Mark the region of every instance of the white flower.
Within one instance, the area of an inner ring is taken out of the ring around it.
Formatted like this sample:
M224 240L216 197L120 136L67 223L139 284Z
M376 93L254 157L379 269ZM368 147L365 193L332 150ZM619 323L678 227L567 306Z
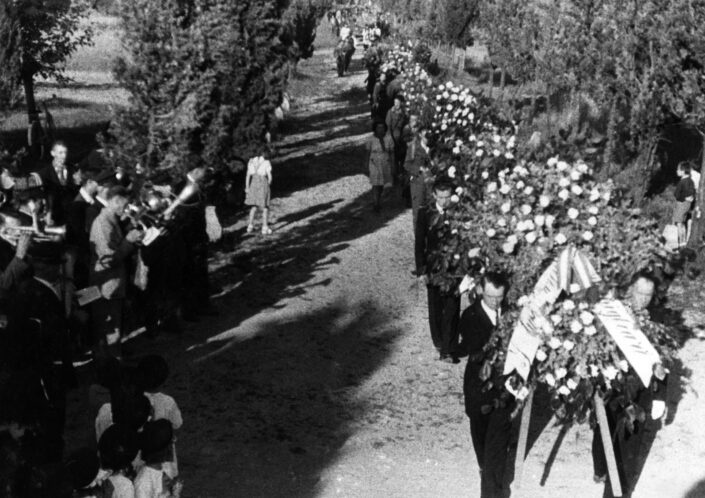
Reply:
M501 188L500 189L500 193L502 193L504 195L508 194L511 190L511 187L507 184L503 184Z
M499 218L497 221L497 225L500 227L506 227L507 223L505 219L503 218Z
M561 346L562 342L556 337L552 337L549 341L548 345L549 345L550 348L555 350L556 349Z
M526 305L529 301L529 297L526 295L522 295L518 300L517 302L518 306L522 307Z
M620 369L624 372L628 372L629 368L629 363L625 360L620 360L618 364Z
M590 371L590 375L593 377L597 377L599 373L599 370L597 366L593 364L590 364L589 367Z
M460 199L458 195L454 194L450 197L451 202L455 203L459 202Z
M489 238L493 238L496 234L496 230L491 228L486 231L486 234Z
M450 166L447 171L447 174L450 178L454 178L456 174L456 167L454 166Z
M560 171L564 171L569 168L569 164L564 161L558 161L556 165L557 170Z
M536 226L541 227L544 225L546 219L544 215L536 215L534 218L534 222Z
M475 155L478 157L479 157L483 156L484 152L482 149L479 149L477 150Z
M545 223L546 227L552 227L555 220L555 216L551 215L547 215L545 219Z
M528 196L532 194L534 190L535 189L531 186L527 186L524 190L524 194Z
M506 152L505 154L505 158L510 160L514 158L514 155L510 152Z
M454 107L450 104L449 103L446 107L447 112L448 111L451 111L453 108Z
M558 158L556 157L552 157L547 161L547 165L550 167L551 167L555 166L558 162Z
M588 208L588 212L593 215L597 215L599 212L599 208L596 206L591 206Z
M579 333L582 329L583 327L581 323L577 320L572 320L570 326L572 334L573 333Z
M591 216L588 220L588 224L592 226L596 226L597 224L597 219L595 216Z
M575 310L576 305L575 304L573 300L567 299L562 304L563 309L568 312Z
M550 199L549 197L545 195L541 195L539 199L539 202L540 206L545 208L546 207L550 204Z
M574 348L575 344L574 342L566 339L563 343L563 346L566 351L570 351Z
M532 231L532 232L527 233L525 237L526 241L530 244L532 244L537 240L537 236L535 232Z
M560 199L565 201L566 200L570 197L570 194L568 190L564 189L559 192L558 196Z
M547 355L542 349L538 349L536 353L536 359L540 362L542 362L546 360L547 359Z
M442 124L441 129L443 131L447 130L447 124L443 123L445 124Z
M472 259L473 258L475 258L479 256L481 252L481 249L478 247L474 248L473 248L468 251L468 257Z
M555 372L556 379L560 379L564 378L567 374L567 369L563 367L559 367Z
M562 318L560 314L552 314L550 317L551 320L554 325L559 325L562 320Z
M559 245L562 245L566 243L567 241L567 239L565 235L561 233L558 233L554 238L555 243Z
M506 238L507 243L513 244L517 244L518 243L518 239L517 235L513 234Z
M456 260L459 260L460 259L460 255L458 254L454 254L453 258Z
M482 147L484 146L484 142L481 140L479 141L478 141L476 145L478 146L476 147Z
M575 170L571 172L570 176L573 181L579 181L581 177L581 173L579 171ZM577 194L575 195L579 195L581 194Z
M531 213L532 209L528 204L525 204L521 206L521 211L523 215L527 216Z
M511 203L508 201L501 205L501 211L504 213L508 213L511 209Z
M583 190L579 185L574 185L571 187L571 191L574 195L578 196L582 194Z
M495 182L491 182L487 184L487 192L490 193L495 192L497 189L497 183ZM483 172L483 176L486 173L488 172Z
M584 333L589 336L592 336L596 334L597 330L595 326L593 325L591 325L584 328Z
M589 172L589 167L583 162L578 162L576 166L578 171L582 174L585 174Z
M613 365L609 365L602 370L602 374L609 380L613 380L616 376L618 372L618 371Z
M569 218L574 220L577 219L580 213L579 212L576 208L570 208L567 213L567 214Z
M516 186L517 190L519 190L523 189L525 185L523 181L522 182L521 180L517 182L515 186Z
M584 240L589 242L590 241L594 238L594 236L593 232L589 231L585 231L582 235L582 237Z
M494 144L495 143L499 143L501 139L499 135L497 134L496 133L493 137Z
M559 186L563 188L568 188L566 187L570 186L570 181L568 178L564 177L562 177L559 181Z
M602 196L602 197L605 202L609 202L609 201L611 198L611 192L607 191Z
M487 171L483 171L481 175L482 179L487 179L489 177L489 173ZM495 184L495 188L496 190L496 186Z
M544 379L545 377L545 381L549 386L553 387L554 385L555 387L556 381L553 375L549 373L546 373Z
M457 229L453 229L452 231L451 229L451 234L454 235L455 235L459 232L458 231Z
M522 232L527 230L526 225L524 220L522 220L517 223L516 228L517 231Z
M456 146L452 149L452 153L456 155L460 154L460 148L457 146Z
M558 389L558 393L564 396L567 396L571 394L571 392L569 388L567 386L563 385Z
M514 251L516 244L512 244L512 243L507 242L502 245L502 249L505 254L512 254Z
M492 152L495 157L499 157L501 154L501 152L497 149L493 149L493 151Z
M464 193L464 188L460 186L456 188L456 194L461 195Z
M582 311L580 314L580 319L582 323L586 326L591 325L594 321L594 315L588 311Z
M588 309L589 305L585 302L580 302L578 307L580 310L584 310Z
M570 284L569 292L572 294L574 294L580 291L581 289L580 284L574 282Z
M599 191L597 188L593 188L591 191L589 199L591 202L595 202L600 199L601 196Z
M566 383L566 385L570 390L574 390L578 387L578 383L573 379L568 379Z

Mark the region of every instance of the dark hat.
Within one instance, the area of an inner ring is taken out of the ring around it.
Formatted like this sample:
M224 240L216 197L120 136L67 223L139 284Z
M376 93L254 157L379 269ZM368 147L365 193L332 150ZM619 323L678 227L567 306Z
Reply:
M95 449L86 448L82 448L73 452L65 461L65 465L71 477L73 488L77 490L84 488L91 484L97 476L100 466L98 455Z
M109 168L97 170L93 179L100 185L104 185L117 184L118 182L115 171Z
M101 436L98 445L102 467L109 470L119 471L130 466L131 462L135 459L139 450L139 438L137 432L128 426L123 424L116 423L107 428Z
M173 439L173 428L171 422L165 419L159 419L145 424L141 434L141 441L140 448L144 459L169 447Z
M160 355L152 354L154 355L148 355L142 358L137 365L137 369L140 381L145 390L154 390L164 384L168 377L169 373L169 368L165 359Z

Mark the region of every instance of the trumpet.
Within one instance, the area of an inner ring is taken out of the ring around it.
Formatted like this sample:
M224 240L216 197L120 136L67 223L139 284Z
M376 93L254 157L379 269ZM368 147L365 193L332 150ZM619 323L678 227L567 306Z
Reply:
M33 226L2 226L0 229L0 237L15 247L20 239L24 234L30 233L32 241L43 242L54 242L59 243L64 241L66 234L66 226L43 227L43 229Z

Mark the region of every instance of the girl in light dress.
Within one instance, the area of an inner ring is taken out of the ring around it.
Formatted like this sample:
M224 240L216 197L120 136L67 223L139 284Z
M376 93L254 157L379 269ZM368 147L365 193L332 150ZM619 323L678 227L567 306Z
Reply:
M373 203L373 208L375 212L379 212L381 208L381 201L383 190L392 186L392 168L394 156L394 143L391 137L387 132L386 123L379 122L374 125L374 133L367 145L367 161L369 172L369 178L372 189Z
M251 206L247 233L252 233L254 230L254 219L258 209L262 209L262 224L261 233L265 235L273 233L269 227L268 218L270 195L270 188L272 180L272 167L271 162L263 155L251 158L248 163L245 189L246 195L245 204Z

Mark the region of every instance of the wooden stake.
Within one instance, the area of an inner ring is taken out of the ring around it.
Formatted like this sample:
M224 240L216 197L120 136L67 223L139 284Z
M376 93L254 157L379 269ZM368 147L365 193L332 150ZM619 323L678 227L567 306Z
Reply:
M521 486L523 472L523 468L526 456L526 452L531 415L534 392L534 389L531 389L526 399L522 412L515 463L515 470L513 486L514 493L518 492Z
M612 492L615 497L622 497L622 490L615 457L613 444L603 400L597 392L594 396L594 406L600 430L603 446L607 464L610 484L612 488Z

